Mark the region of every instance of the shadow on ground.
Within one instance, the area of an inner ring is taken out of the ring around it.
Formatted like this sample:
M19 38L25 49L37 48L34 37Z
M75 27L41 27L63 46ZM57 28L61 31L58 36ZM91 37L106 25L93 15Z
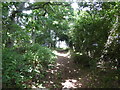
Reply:
M54 51L54 52L57 56L58 57L55 63L56 64L51 65L52 67L52 68L47 70L46 73L47 71L45 78L41 80L39 78L39 81L41 81L42 85L36 87L41 88L50 88L52 90L54 87L55 89L56 90L66 89L83 88L106 88L110 87L112 88L119 87L120 85L118 83L118 77L119 77L118 73L116 73L112 71L109 72L105 71L101 71L101 69L92 70L89 68L84 68L80 66L82 65L78 65L74 63L69 51L67 52L62 51L58 52L59 51Z
M83 81L86 81L86 83L88 79L85 78L85 73L86 75L85 71L83 74L83 71L77 66L76 65L71 58L70 53L71 52L61 52L55 51L54 53L56 54L58 58L54 66L56 67L53 68L48 70L47 73L46 80L44 82L44 87L49 88L79 88L83 87L81 88L87 87L85 86Z

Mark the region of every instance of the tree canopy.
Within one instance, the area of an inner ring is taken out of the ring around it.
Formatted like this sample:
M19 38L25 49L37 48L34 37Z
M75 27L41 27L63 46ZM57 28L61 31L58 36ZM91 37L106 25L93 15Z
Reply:
M74 8L73 4L72 6L73 2L36 2L32 3L28 2L2 2L2 32L3 66L3 83L4 87L18 87L27 88L29 87L27 83L31 78L35 78L39 76L42 80L45 76L46 69L48 69L51 67L49 65L55 63L56 57L52 50L56 49L56 43L59 41L65 41L69 47L69 50L71 50L73 58L76 64L80 64L85 65L85 67L89 66L93 69L99 68L104 69L100 66L107 63L110 70L116 70L118 75L120 71L120 53L119 55L120 49L120 2L79 2L75 4L79 7ZM42 83L40 80L37 82Z

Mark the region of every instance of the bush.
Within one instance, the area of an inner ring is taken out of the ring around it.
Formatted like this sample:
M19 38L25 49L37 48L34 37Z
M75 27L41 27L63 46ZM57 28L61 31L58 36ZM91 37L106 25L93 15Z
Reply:
M3 49L3 88L5 87L9 88L13 87L17 88L15 87L23 88L27 88L30 83L30 81L32 82L36 82L35 78L39 78L39 80L45 77L45 71L46 71L45 69L49 68L48 65L52 63L54 63L55 57L55 56L50 49L49 49L45 47L43 47L37 44L33 45L30 45L26 46L25 51L24 53L18 53L20 52L14 49L10 49L6 48Z
M75 63L80 64L84 66L89 66L89 65L91 58L88 56L84 54L79 53L75 53L72 55Z

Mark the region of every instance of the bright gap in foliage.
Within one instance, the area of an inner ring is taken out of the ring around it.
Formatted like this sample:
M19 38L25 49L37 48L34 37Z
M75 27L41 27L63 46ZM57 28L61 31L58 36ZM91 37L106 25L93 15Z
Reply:
M61 48L68 48L68 47L65 41L57 41L56 46L56 47Z
M74 3L71 4L72 8L75 10L79 9L78 8L78 4L74 2Z

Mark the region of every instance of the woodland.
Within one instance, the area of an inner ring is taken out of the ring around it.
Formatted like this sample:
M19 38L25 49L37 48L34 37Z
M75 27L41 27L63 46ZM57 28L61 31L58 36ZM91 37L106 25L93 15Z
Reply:
M27 89L36 88L47 88L53 90L54 88L58 90L62 88L120 88L120 27L120 2L76 2L49 2L1 2L2 8L2 89L9 88L18 88L22 89L27 88ZM67 47L61 47L61 44L55 45L59 42L65 42Z

